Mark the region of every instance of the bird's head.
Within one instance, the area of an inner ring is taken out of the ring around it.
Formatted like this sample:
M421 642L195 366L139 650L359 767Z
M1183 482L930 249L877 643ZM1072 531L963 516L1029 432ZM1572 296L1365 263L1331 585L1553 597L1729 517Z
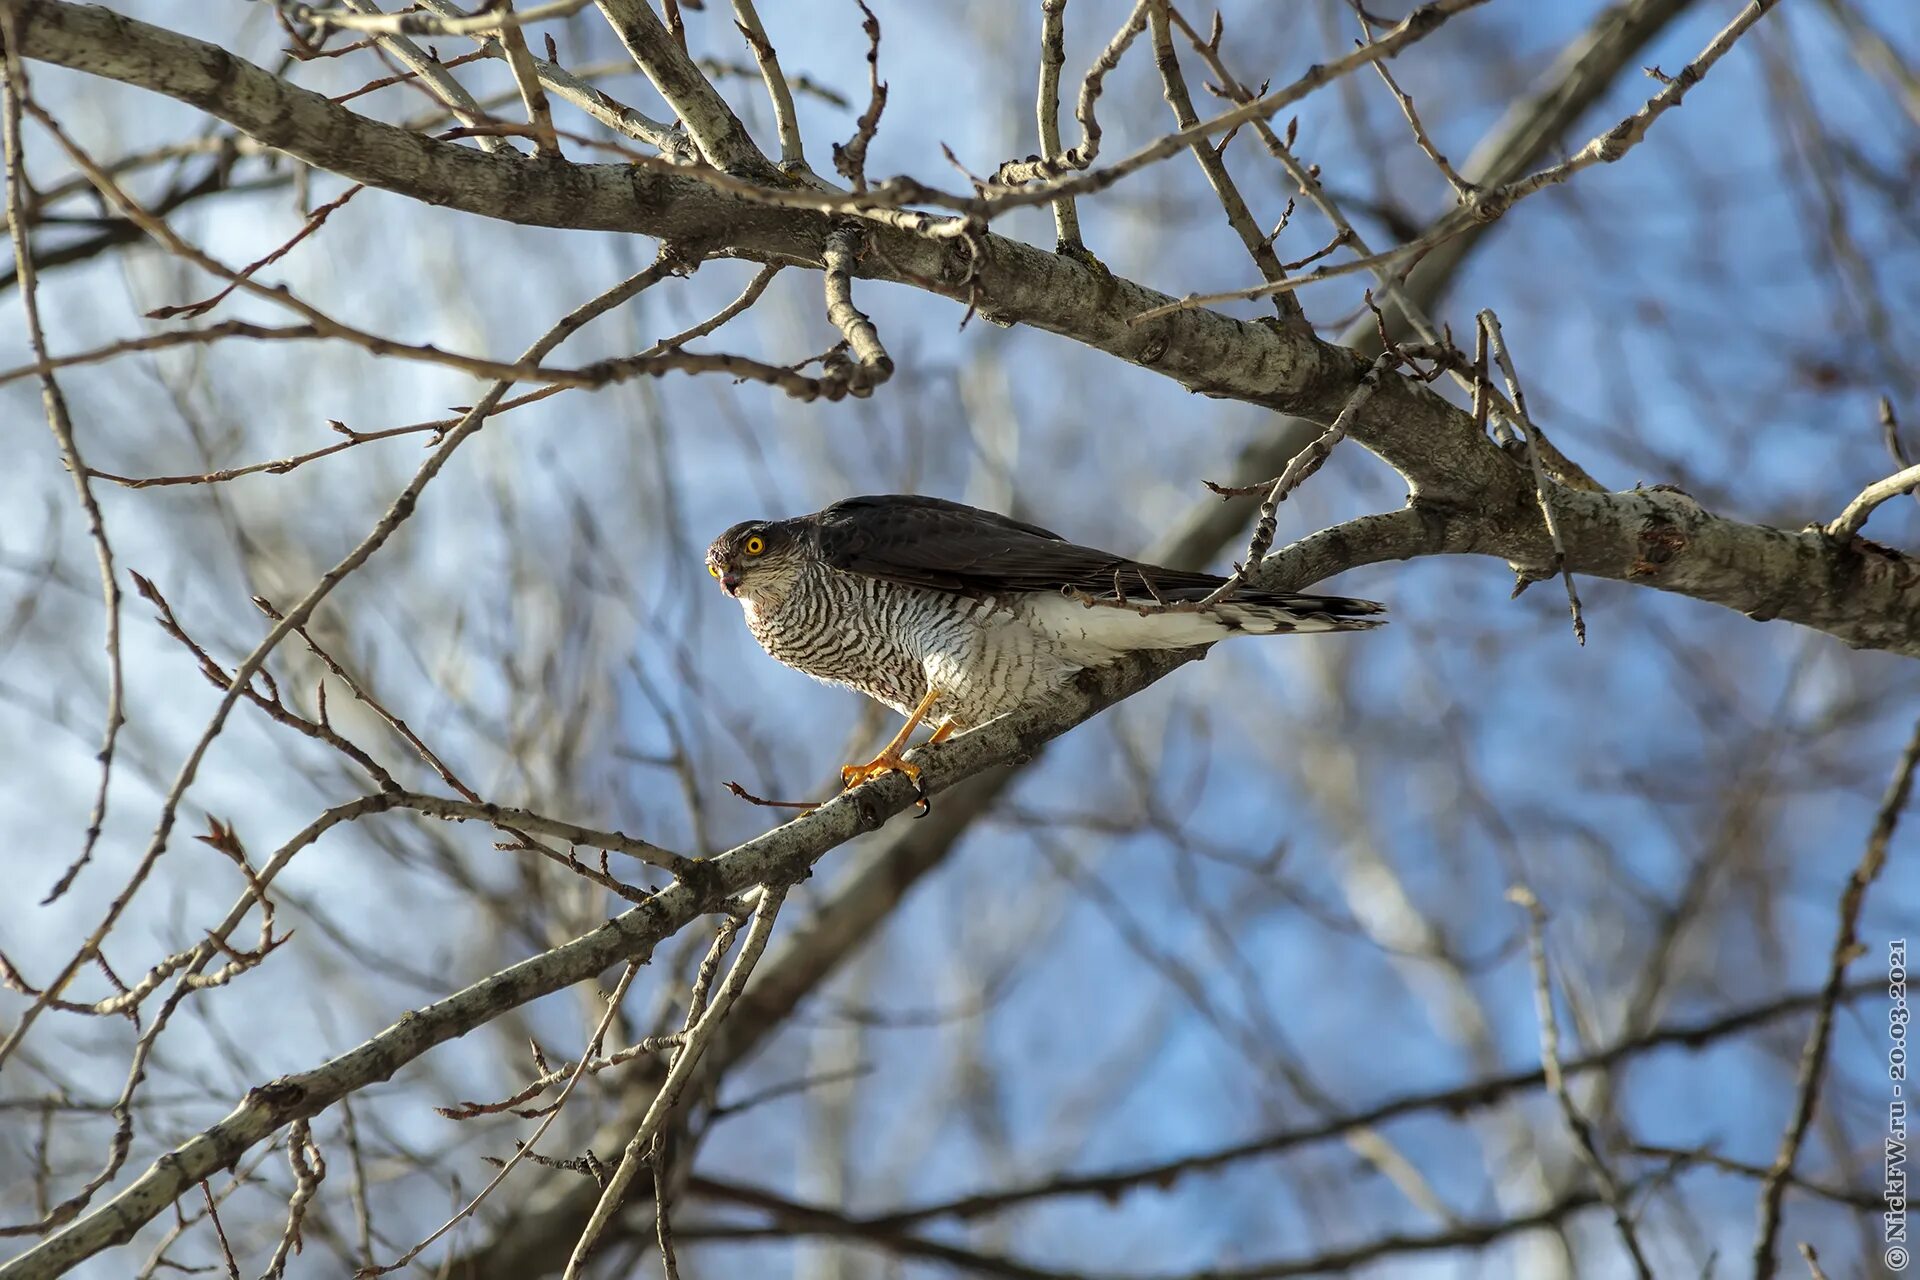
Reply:
M729 595L750 599L776 599L784 594L801 568L804 550L799 532L790 521L746 521L729 528L710 545L706 558L707 569Z

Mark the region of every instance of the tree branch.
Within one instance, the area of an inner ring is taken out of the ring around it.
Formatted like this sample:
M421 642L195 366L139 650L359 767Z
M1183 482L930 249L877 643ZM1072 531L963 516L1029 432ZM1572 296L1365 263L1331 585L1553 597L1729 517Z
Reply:
M405 1064L521 1005L594 976L615 964L650 957L656 944L755 885L797 880L817 858L918 801L913 783L902 775L888 774L843 794L809 814L706 861L701 875L675 883L587 934L522 961L402 1019L360 1045L312 1069L256 1087L225 1119L162 1156L117 1195L26 1252L0 1265L0 1280L58 1274L103 1250L126 1242L179 1197L285 1125L314 1116L366 1085L388 1079ZM958 736L922 756L921 787L933 795L984 769L1033 754L1041 745L1189 660L1189 653L1145 655L1082 675L1054 704L1038 706Z
M778 179L778 172L753 141L740 120L679 43L675 42L645 0L597 0L598 6L628 52L685 125L707 162L730 173Z
M214 114L305 161L401 194L512 222L701 240L724 228L720 253L821 267L834 220L812 209L772 208L715 189L700 178L620 165L493 157L360 117L211 45L101 10L52 0L0 0L0 8L19 14L25 55L163 92ZM1324 425L1337 415L1368 366L1359 354L1306 333L1250 324L1207 310L1184 311L1138 326L1130 318L1173 299L1066 257L988 233L968 243L875 224L859 273L979 303L990 319L1044 329L1171 378L1194 391L1269 408ZM1711 516L1683 495L1656 491L1598 494L1555 492L1569 564L1577 572L1674 591L1762 618L1781 618L1828 632L1849 644L1920 656L1920 561L1871 544L1837 547L1818 533L1795 533ZM1470 416L1414 380L1387 378L1349 433L1400 471L1418 498L1473 510L1472 551L1536 567L1552 564L1527 475L1476 430Z
M1219 1170L1244 1161L1275 1156L1300 1147L1339 1139L1356 1130L1377 1127L1407 1116L1426 1113L1458 1115L1495 1105L1516 1092L1545 1086L1545 1069L1528 1068L1496 1075L1451 1088L1399 1096L1367 1108L1301 1126L1279 1129L1238 1143L1190 1152L1184 1155L1084 1174L1060 1174L997 1190L919 1205L864 1219L871 1225L898 1230L942 1218L968 1220L1037 1200L1069 1196L1096 1196L1109 1199L1139 1187L1165 1187L1186 1176ZM1786 1017L1824 1008L1828 995L1824 990L1800 993L1706 1019L1667 1026L1623 1040L1561 1065L1568 1076L1609 1068L1654 1049L1675 1046L1698 1049L1730 1035ZM1884 993L1885 980L1864 980L1844 986L1845 999L1858 1000Z

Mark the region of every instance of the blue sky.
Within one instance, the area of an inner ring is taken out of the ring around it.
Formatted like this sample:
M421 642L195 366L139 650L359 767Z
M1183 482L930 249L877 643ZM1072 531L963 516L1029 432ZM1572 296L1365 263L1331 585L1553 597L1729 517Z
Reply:
M1555 583L1512 600L1502 564L1481 560L1372 566L1335 586L1392 602L1396 626L1365 637L1229 645L1054 745L851 965L721 1090L736 1097L845 1053L870 1068L843 1096L819 1088L717 1125L700 1169L867 1211L1047 1174L1173 1156L1318 1115L1289 1070L1340 1111L1538 1060L1517 878L1545 901L1568 1048L1613 1040L1669 910L1696 881L1707 903L1664 962L1654 1021L1686 1021L1817 985L1832 941L1836 899L1920 702L1911 662L1641 588L1582 582L1590 643L1575 647ZM689 848L720 849L766 825L718 781L807 795L882 728L853 698L775 666L700 572L699 549L735 519L808 511L847 493L909 489L1007 506L1088 543L1143 549L1194 505L1272 421L1037 332L1000 330L910 288L858 288L901 372L869 402L800 405L757 386L678 378L563 396L496 421L446 469L406 532L330 602L321 627L485 794ZM1916 238L1871 171L1910 187L1920 127L1854 66L1818 6L1781 6L1628 158L1519 205L1475 256L1439 312L1461 334L1481 306L1498 310L1543 426L1610 487L1679 482L1720 513L1788 527L1825 519L1887 470L1873 401L1893 394L1914 427ZM416 1005L606 915L606 903L518 866L483 834L384 819L310 849L283 879L298 935L273 965L188 1005L151 1088L198 1097L144 1122L133 1164L218 1117L249 1084L342 1051ZM70 855L92 794L101 664L85 542L30 386L0 388L23 446L0 482L0 611L38 604L0 654L1 848L25 892L0 918L6 953L40 975L109 899L215 694L130 601L126 656L135 709L98 864L62 904L29 909ZM368 191L274 270L306 298L394 337L505 356L653 253L650 241L498 225ZM95 465L140 474L239 464L325 444L329 418L366 430L438 416L476 394L470 379L338 350L230 345L73 371L63 379ZM942 1238L1100 1274L1175 1273L1441 1226L1338 1143L1126 1195L1043 1204ZM419 460L414 438L223 486L102 492L122 563L155 579L196 636L230 661L261 634L247 595L291 599L357 540ZM868 168L955 186L941 142L978 173L1031 148L1032 6L879 6L889 104ZM1779 1141L1804 1022L1786 1022L1698 1053L1662 1049L1616 1079L1633 1136L1764 1164ZM1495 0L1395 63L1441 148L1457 161L1596 7ZM1573 1167L1551 1100L1536 1092L1497 1112L1396 1121L1384 1131L1454 1213L1477 1219L1532 1206ZM369 1098L363 1121L399 1145L441 1149L470 1188L520 1129L461 1135L430 1106L516 1088L530 1030L565 1056L583 1035L578 994L439 1051ZM1090 245L1114 271L1174 294L1248 284L1254 274L1185 156L1082 205ZM336 765L252 715L235 717L186 809L231 820L263 852L356 787ZM1449 198L1376 82L1303 105L1299 145L1336 190L1428 217ZM56 350L139 331L144 310L205 292L203 279L150 253L50 274L42 296ZM1876 1145L1884 1006L1865 1002L1838 1020L1828 1112L1801 1165L1836 1182ZM1647 1210L1661 1271L1745 1260L1754 1221L1752 1181L1695 1170ZM188 940L240 891L229 864L181 837L116 938L123 973ZM112 155L200 128L186 108L45 69L34 89L91 148ZM1228 8L1226 48L1243 78L1282 81L1345 44L1351 23L1306 3ZM751 266L718 262L608 318L563 350L569 362L627 353L704 316L745 284ZM814 274L793 270L707 347L793 361L831 344ZM1398 477L1350 443L1282 510L1282 540L1401 499ZM786 66L837 86L865 83L852 4L765 11ZM118 1089L128 1030L51 1021L0 1093L40 1093L38 1061L96 1094ZM280 243L299 223L280 187L185 213L180 228L238 264ZM1864 976L1920 918L1911 826L1863 915ZM1149 60L1140 48L1107 83L1107 157L1168 128ZM1891 339L1872 342L1870 304L1818 233L1825 206L1797 153L1836 169L1848 232L1891 315ZM1543 1276L1559 1251L1538 1235L1363 1274ZM275 37L261 7L141 5L144 16L270 57ZM1786 1240L1816 1239L1833 1275L1858 1273L1864 1234L1842 1210L1792 1196ZM1676 22L1640 60L1674 71L1733 13L1715 2ZM414 1174L383 1184L395 1239L444 1210L446 1187ZM1245 138L1228 159L1260 217L1277 218L1285 182ZM1070 85L1121 11L1080 0L1068 12ZM1578 1276L1627 1274L1602 1213L1573 1231ZM1796 69L1828 131L1858 153L1797 139L1780 94ZM1308 314L1335 331L1360 298L1353 278L1305 291ZM817 1247L740 1247L705 1265L810 1267ZM1568 146L1630 112L1655 86L1625 76ZM801 99L816 167L853 113ZM590 13L559 36L569 63L618 52ZM680 740L696 759L699 807L649 758ZM1920 536L1914 505L1889 504L1869 533L1902 548ZM695 46L743 57L721 12L689 19ZM374 72L341 62L301 69L302 82L342 92ZM1915 54L1899 0L1857 7ZM795 899L796 920L832 892L843 849ZM768 137L758 85L727 81L728 98ZM1280 247L1303 257L1327 232L1304 211ZM637 1026L672 982L660 963L630 1005ZM1046 214L1027 210L994 230L1045 244ZM1393 954L1407 937L1440 942L1454 966ZM336 697L340 723L393 751L374 723ZM367 108L402 119L425 102L390 90ZM66 1160L84 1169L101 1134L76 1128ZM30 154L43 186L60 170L43 139ZM856 1027L847 1006L917 1025ZM837 1188L819 1169L836 1149L852 1171ZM0 342L25 349L11 299Z

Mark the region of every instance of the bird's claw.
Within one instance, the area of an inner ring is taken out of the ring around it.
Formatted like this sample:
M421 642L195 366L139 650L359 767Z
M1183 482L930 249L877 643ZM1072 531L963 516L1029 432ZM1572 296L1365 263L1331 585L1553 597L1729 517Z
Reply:
M884 753L869 762L844 766L841 771L843 791L851 789L886 773L893 772L904 774L912 783L916 796L917 817L923 817L930 812L930 799L921 780L922 768L896 754Z
M890 772L903 773L915 782L917 788L921 768L895 754L885 753L864 764L848 764L841 769L843 790L852 788L883 774Z

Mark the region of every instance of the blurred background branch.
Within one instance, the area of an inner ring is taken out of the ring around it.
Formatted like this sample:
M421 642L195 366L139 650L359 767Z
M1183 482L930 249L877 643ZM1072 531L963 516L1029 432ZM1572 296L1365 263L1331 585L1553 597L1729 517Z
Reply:
M0 398L21 430L0 481L0 819L16 888L0 918L0 1228L21 1245L0 1276L155 1274L182 1266L335 1275L393 1260L469 1278L780 1269L803 1275L1465 1275L1700 1274L1718 1258L1871 1275L1880 1258L1888 983L1919 914L1903 788L1883 789L1920 695L1920 518L1911 475L1919 55L1898 1L1400 4L1030 5L805 8L687 3L146 6L138 19L54 0L3 0L12 273L0 277ZM883 731L874 712L761 656L700 562L721 527L870 491L937 492L1170 564L1228 568L1258 513L1204 489L1272 493L1258 581L1301 588L1337 573L1393 605L1395 626L1357 641L1282 641L1111 669L1056 712L1004 721L925 753L933 813L914 823L898 776L781 826L728 792L812 796ZM1461 336L1493 310L1525 374L1525 405ZM1564 568L1591 633L1578 649L1550 592L1511 592ZM1510 885L1553 908L1532 958ZM1350 443L1300 459L1281 503L1273 483L1337 418Z

